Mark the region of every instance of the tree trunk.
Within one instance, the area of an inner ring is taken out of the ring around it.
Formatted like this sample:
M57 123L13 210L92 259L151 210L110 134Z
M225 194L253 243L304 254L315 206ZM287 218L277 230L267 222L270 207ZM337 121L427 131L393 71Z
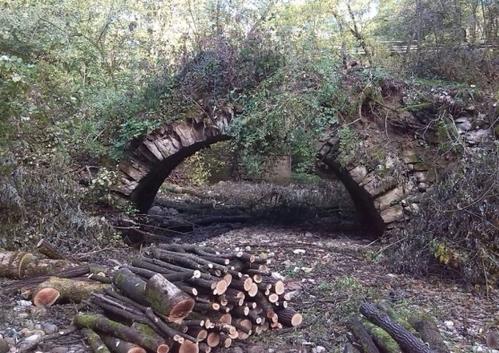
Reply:
M192 298L160 274L156 274L148 280L145 290L145 294L148 301L155 311L172 319L175 320L181 319L188 315L193 309L195 302Z
M52 277L38 285L32 297L33 304L36 306L51 306L57 301L63 300L78 303L87 298L94 292L100 292L109 287L109 285L97 282L85 280L81 280L53 277Z
M370 321L385 330L399 345L402 350L406 352L417 353L434 353L429 347L398 323L392 321L388 315L378 310L374 304L368 303L363 303L360 308L360 312Z

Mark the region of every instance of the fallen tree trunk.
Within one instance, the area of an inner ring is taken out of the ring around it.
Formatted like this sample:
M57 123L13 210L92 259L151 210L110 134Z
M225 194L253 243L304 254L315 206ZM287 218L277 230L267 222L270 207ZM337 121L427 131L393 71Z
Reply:
M423 342L408 331L401 325L392 321L388 315L380 311L374 304L368 303L363 303L360 308L360 312L371 322L385 330L399 345L402 350L406 352L417 353L435 353Z
M96 292L100 292L109 287L109 285L97 282L86 280L79 280L55 277L50 277L49 279L38 285L33 294L32 299L34 306L50 306L60 300L78 303L85 299L89 298L91 293Z

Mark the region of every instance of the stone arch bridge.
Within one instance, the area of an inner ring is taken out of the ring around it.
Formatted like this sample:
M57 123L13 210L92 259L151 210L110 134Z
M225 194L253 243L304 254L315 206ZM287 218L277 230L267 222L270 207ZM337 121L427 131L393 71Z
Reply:
M317 169L320 176L340 179L348 190L356 207L361 220L368 232L378 237L388 229L395 228L419 210L418 200L436 179L437 171L431 166L436 164L432 158L433 150L421 146L421 140L416 138L416 132L428 128L416 117L407 111L398 114L392 119L382 122L366 116L357 134L356 153L347 163L340 161L341 150L338 134L334 129L320 142L317 157ZM168 123L135 142L119 165L119 183L116 188L119 193L132 200L140 211L145 212L152 206L155 196L161 185L168 176L183 160L214 143L231 138L227 134L228 127L235 114L231 109L225 108L208 121L190 120ZM466 117L455 119L457 128L466 136L475 132L468 129L469 121ZM433 163L426 163L431 158Z

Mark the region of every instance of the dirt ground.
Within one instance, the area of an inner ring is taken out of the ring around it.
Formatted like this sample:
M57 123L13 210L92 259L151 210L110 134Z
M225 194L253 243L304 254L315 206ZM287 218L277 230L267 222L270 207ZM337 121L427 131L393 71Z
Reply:
M359 303L365 299L375 300L388 299L396 307L427 312L436 317L442 332L452 352L497 352L486 347L485 338L488 332L499 324L499 299L496 292L484 295L450 282L429 278L416 279L410 276L390 273L379 263L379 245L352 234L328 232L311 232L305 229L269 226L252 226L231 231L202 242L223 249L241 248L254 253L268 252L272 259L271 269L285 279L288 289L293 292L292 306L304 314L304 322L301 327L264 333L247 341L237 343L225 351L234 353L293 352L341 352L348 336L345 323L352 313L356 313ZM2 298L0 306L0 334L10 342L19 342L26 336L37 334L47 334L63 329L70 324L71 317L85 305L57 305L47 310L38 310L18 296ZM82 338L76 333L57 340L48 341L39 347L38 352L87 352ZM99 257L118 259L107 262L109 266L128 262L139 251L122 248L101 253Z

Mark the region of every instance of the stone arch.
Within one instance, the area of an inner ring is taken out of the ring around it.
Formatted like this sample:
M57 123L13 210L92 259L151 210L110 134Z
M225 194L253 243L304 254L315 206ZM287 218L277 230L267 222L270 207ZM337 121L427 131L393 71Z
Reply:
M120 162L118 169L119 176L116 191L128 198L134 203L139 211L145 212L150 208L161 185L168 176L183 160L214 143L228 139L227 131L228 125L233 116L232 111L228 110L207 121L191 119L184 121L179 121L163 125L134 143L134 147L127 150L125 158Z

